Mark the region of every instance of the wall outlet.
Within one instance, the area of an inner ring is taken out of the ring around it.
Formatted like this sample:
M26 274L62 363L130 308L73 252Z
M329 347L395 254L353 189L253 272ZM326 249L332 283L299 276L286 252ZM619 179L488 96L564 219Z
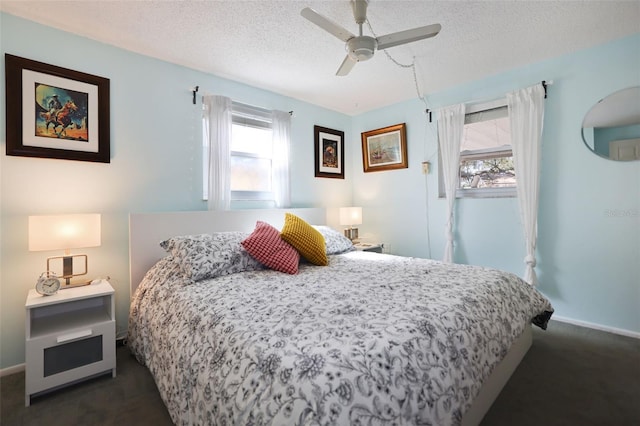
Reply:
M422 173L424 174L428 174L430 171L430 163L428 162L423 162L422 165Z

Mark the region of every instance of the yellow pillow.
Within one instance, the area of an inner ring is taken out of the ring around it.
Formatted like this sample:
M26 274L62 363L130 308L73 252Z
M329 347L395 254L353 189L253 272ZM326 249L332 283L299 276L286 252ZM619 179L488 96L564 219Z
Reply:
M303 257L315 265L324 266L328 265L328 259L326 253L326 246L324 238L321 233L306 222L300 218L290 213L285 213L285 222L281 234L282 239L295 248L300 254Z

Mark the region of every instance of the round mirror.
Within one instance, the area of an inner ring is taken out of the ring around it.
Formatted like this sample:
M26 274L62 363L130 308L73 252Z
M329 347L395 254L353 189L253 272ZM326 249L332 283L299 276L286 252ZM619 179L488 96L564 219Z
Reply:
M618 161L625 161L640 160L640 86L625 89L615 92L601 100L589 110L582 123L582 138L587 147L596 154L605 158Z

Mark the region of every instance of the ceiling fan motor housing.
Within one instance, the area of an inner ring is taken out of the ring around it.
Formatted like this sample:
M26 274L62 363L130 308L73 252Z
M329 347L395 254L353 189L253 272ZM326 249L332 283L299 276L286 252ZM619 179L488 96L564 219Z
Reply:
M369 59L373 56L375 51L377 47L377 41L375 38L368 36L360 36L349 39L346 46L348 54L351 58L357 61L365 61Z

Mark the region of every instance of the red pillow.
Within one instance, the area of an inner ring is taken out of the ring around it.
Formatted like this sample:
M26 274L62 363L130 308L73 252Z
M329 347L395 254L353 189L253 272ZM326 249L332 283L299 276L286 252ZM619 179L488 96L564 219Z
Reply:
M245 250L258 261L270 269L297 275L300 256L296 249L282 239L280 235L280 231L267 223L259 221L257 221L255 230L245 239L241 243Z

